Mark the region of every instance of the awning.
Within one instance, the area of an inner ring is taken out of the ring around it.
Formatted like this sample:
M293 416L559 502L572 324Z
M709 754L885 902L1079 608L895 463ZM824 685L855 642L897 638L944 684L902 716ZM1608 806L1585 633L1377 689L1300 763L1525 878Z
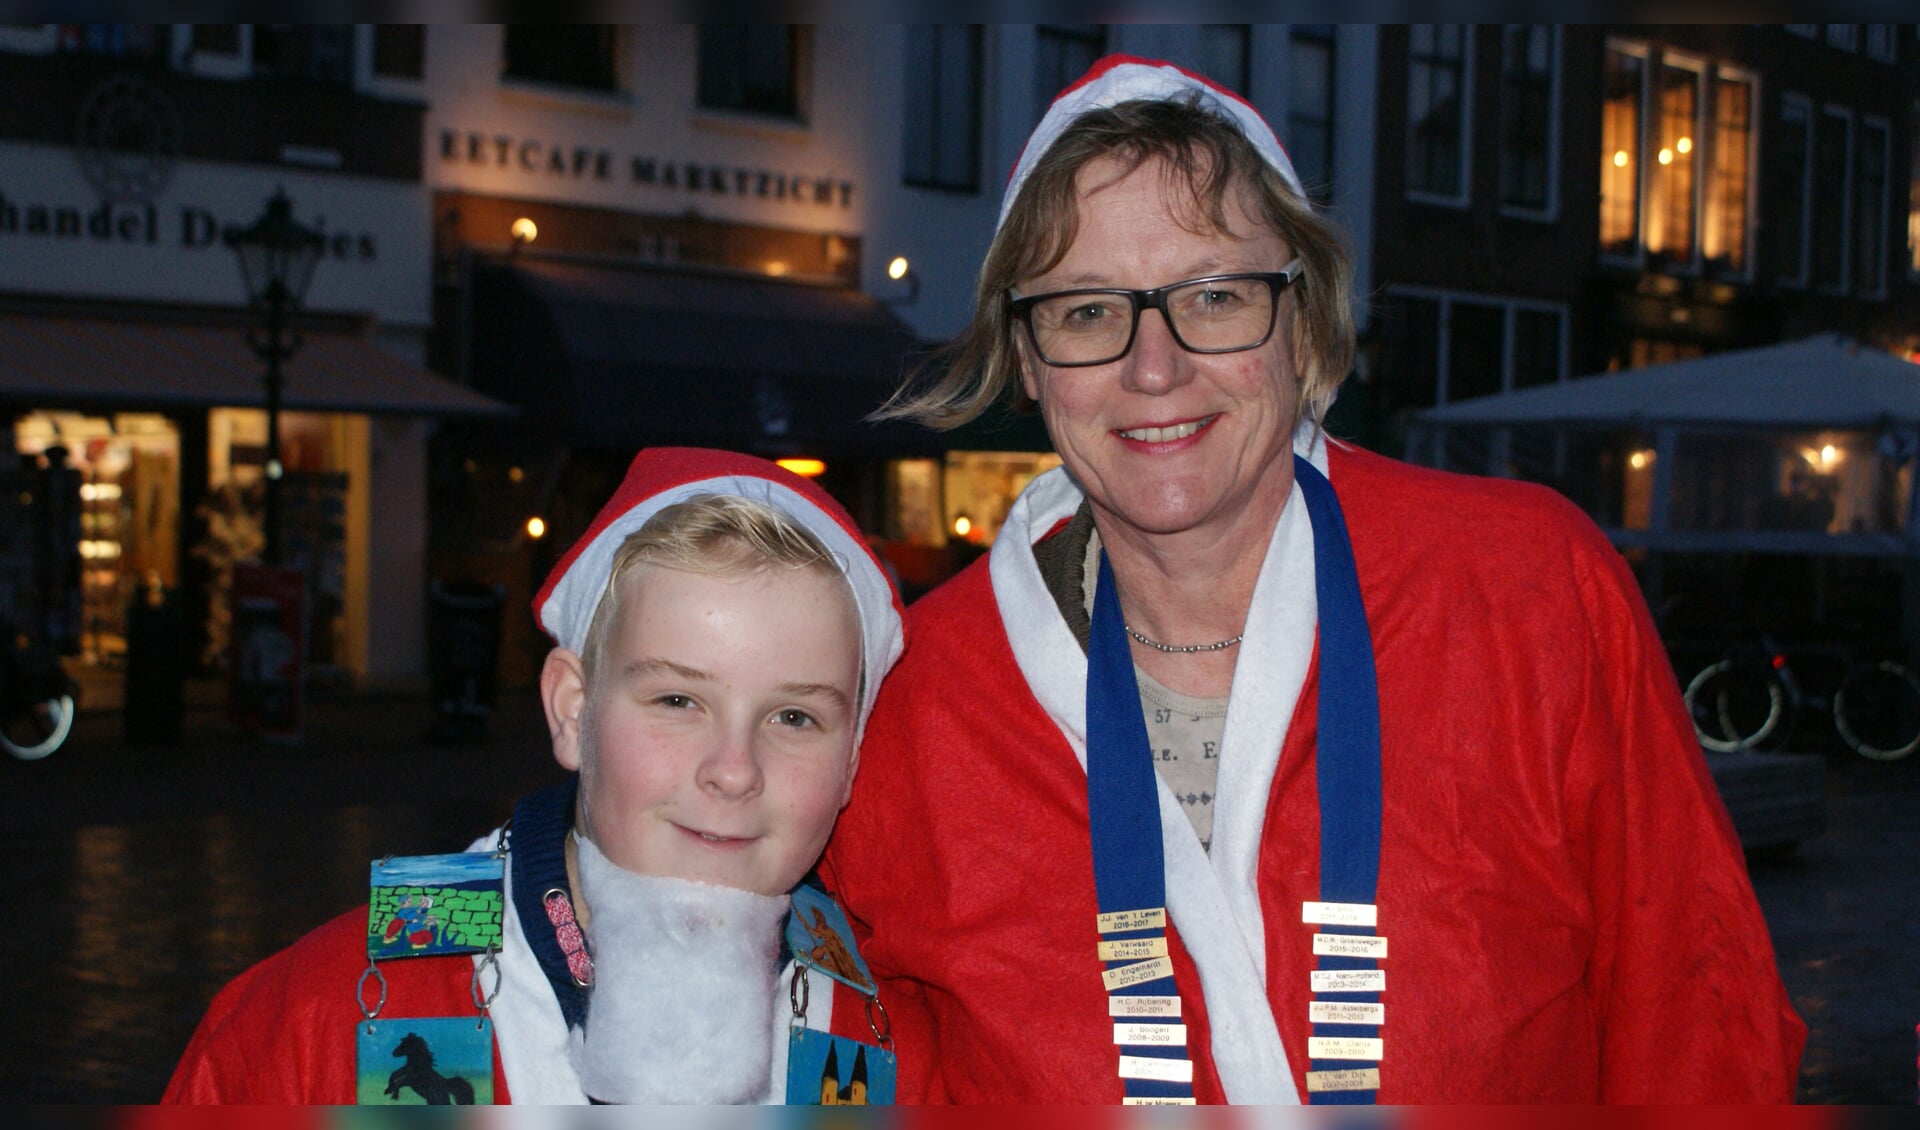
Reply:
M108 408L122 410L164 410L182 407L264 407L264 364L252 351L243 328L129 320L12 313L0 315L0 400L36 407ZM365 337L339 331L302 330L302 345L283 366L283 407L288 410L426 416L498 416L512 414L512 407L474 392L381 348Z
M471 368L475 388L523 407L527 432L583 447L628 449L661 444L716 446L771 456L892 457L939 454L946 446L939 435L913 424L863 421L893 392L918 345L912 332L878 301L856 290L782 280L667 269L590 265L523 258L510 265L483 265L474 271L471 311Z
M1416 422L1429 425L1550 426L1701 426L1775 430L1827 428L1868 428L1920 421L1920 366L1887 352L1833 335L1816 335L1805 339L1650 366L1618 374L1598 375L1514 392L1459 401L1418 413Z

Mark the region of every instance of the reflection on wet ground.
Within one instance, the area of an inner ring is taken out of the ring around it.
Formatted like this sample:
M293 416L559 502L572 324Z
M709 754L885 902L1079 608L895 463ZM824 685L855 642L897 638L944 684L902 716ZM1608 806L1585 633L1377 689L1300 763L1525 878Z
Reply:
M8 831L10 866L0 870L0 903L11 918L0 931L0 966L18 973L6 996L10 1023L0 1027L0 1101L143 1103L158 1098L182 1049L215 991L249 965L365 898L369 861L382 855L459 850L505 818L519 792L558 779L531 696L502 708L532 713L533 721L499 719L486 746L433 747L417 741L429 716L420 703L359 703L350 717L314 718L307 743L297 748L215 738L181 753L117 749L117 721L82 716L87 732L43 763L1 765L0 814Z
M212 995L241 969L364 899L369 861L382 855L457 850L504 819L520 793L558 779L532 694L505 696L485 744L431 747L419 740L430 716L420 702L376 701L316 707L305 744L277 747L227 735L216 717L194 721L186 751L129 750L118 745L118 719L84 715L74 743L43 763L0 762L0 827L7 828L8 866L0 869L0 966L16 974L5 995L10 1023L0 1026L0 1103L140 1103L154 1101ZM1812 1029L1802 1071L1801 1102L1912 1103L1915 1098L1915 1025L1920 1022L1920 758L1884 766L1835 753L1829 756L1828 833L1785 860L1753 862L1752 873L1794 1002Z
M1794 1004L1811 1030L1802 1063L1799 1100L1806 1103L1913 1104L1920 1084L1920 1065L1916 1065L1916 1026L1920 1024L1920 756L1887 765L1836 752L1828 760L1827 832L1785 860L1753 860L1750 870Z

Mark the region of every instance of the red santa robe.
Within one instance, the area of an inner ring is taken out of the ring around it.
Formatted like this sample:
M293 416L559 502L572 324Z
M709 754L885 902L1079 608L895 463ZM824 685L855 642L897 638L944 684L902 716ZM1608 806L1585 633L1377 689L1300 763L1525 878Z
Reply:
M1594 525L1557 494L1537 486L1418 470L1359 450L1311 450L1344 506L1374 647L1382 715L1383 813L1377 931L1388 939L1381 1103L1789 1101L1806 1029L1790 1008L1739 849L1633 576ZM1070 518L1082 495L1060 471L1037 478L1016 505L991 554L912 608L913 647L884 687L866 735L860 778L828 852L826 877L847 908L886 1001L901 1058L901 1101L1118 1103L1123 1091L1100 969L1084 765L1086 660L1037 571L1030 546ZM1171 943L1200 1102L1292 1102L1305 1093L1313 926L1301 922L1301 902L1318 899L1313 535L1296 485L1259 578L1230 695L1209 855L1164 783L1160 790Z

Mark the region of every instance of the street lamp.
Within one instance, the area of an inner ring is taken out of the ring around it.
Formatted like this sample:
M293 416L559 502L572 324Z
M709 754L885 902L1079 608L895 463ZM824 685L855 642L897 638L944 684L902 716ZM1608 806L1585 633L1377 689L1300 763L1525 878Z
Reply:
M239 259L250 305L265 316L264 331L249 329L247 342L266 364L267 419L268 423L265 510L265 563L280 564L280 482L283 470L280 460L279 414L283 379L280 366L301 346L299 336L287 330L286 316L302 304L325 245L324 235L293 220L291 200L278 188L260 217L246 230L228 230L223 238Z

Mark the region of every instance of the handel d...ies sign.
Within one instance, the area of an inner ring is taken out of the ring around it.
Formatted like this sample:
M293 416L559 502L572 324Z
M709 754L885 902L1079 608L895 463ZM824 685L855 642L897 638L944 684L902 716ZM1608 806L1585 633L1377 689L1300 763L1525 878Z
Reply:
M176 247L192 251L216 246L227 228L245 227L248 220L222 220L206 207L187 204L164 210L157 203L103 201L90 206L72 202L19 201L0 189L0 237L42 239L54 242L83 242ZM378 258L378 244L374 232L327 231L325 217L316 217L308 222L324 234L329 259L368 262Z

